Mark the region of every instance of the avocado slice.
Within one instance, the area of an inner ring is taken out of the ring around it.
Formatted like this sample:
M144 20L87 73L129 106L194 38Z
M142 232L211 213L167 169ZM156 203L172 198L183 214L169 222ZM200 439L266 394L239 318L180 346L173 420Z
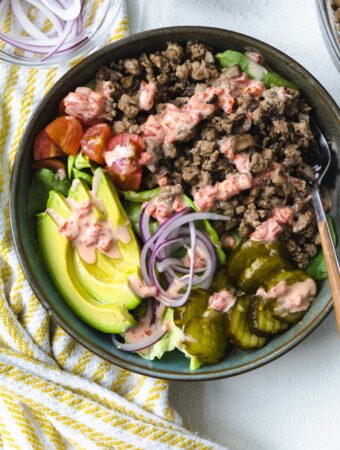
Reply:
M97 168L94 173L93 192L100 201L108 217L114 228L122 226L128 226L129 231L131 238L130 242L126 244L118 241L118 247L126 262L133 265L139 265L140 252L139 245L128 217L121 203L115 187L110 179L101 168Z
M95 208L99 219L108 217L114 227L121 226L128 226L131 237L130 243L124 244L117 242L122 257L118 259L111 259L97 250L97 259L95 264L88 264L81 258L78 252L64 236L59 233L57 224L48 210L50 208L62 217L69 217L71 211L63 195L54 191L50 192L46 213L38 214L38 233L41 251L51 277L63 297L75 314L89 325L103 332L110 333L122 333L128 328L135 325L135 320L128 310L135 308L141 301L129 288L128 279L129 275L140 276L139 261L139 246L125 212L121 205L115 188L104 172L100 168L96 175L96 192L91 194L86 184L81 180L70 189L69 197L80 203L96 194L99 208Z
M73 251L74 264L78 278L86 291L97 300L103 303L121 303L122 296L124 299L124 303L127 309L134 309L140 302L139 297L135 295L129 286L127 277L131 276L140 277L139 262L139 251L137 242L133 233L130 232L131 237L131 241L122 248L118 246L123 257L119 259L111 259L97 250L96 264L89 264L84 261L76 250ZM97 207L94 208L98 219L105 220L105 214L99 209L106 210L112 207L109 196L113 196L112 201L119 200L118 196L114 196L115 190L114 186L110 186L110 180L106 180L107 175L101 170L97 175L99 184L104 182L106 189L98 189L99 193L95 196ZM82 180L76 180L71 187L68 197L79 203L93 199L86 183ZM129 248L137 257L131 262ZM122 208L116 213L125 214L124 208ZM125 253L127 253L129 262L126 262L126 257ZM103 199L105 199L105 208ZM127 225L131 228L131 224Z
M73 260L77 276L86 291L98 301L102 303L121 304L124 298L124 304L128 310L137 307L140 302L139 297L135 295L128 285L128 276L139 276L139 272L138 267L126 263L121 259L117 259L113 260L109 258L97 251L97 260L96 264L89 264L84 261L75 249L73 252ZM105 264L98 264L98 260L102 261L103 257L107 259L105 270L103 270Z

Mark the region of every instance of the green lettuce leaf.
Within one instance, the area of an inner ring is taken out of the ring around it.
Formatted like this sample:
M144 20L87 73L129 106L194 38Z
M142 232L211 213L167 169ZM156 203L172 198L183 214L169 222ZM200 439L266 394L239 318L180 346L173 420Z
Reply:
M296 85L290 81L284 78L280 75L274 72L270 72L264 67L248 58L248 56L243 53L237 51L231 50L226 50L225 52L216 54L215 57L219 62L221 67L224 68L236 65L240 67L242 71L246 73L251 79L255 79L260 81L268 88L272 86L281 86L293 89L297 89Z
M321 281L327 279L328 276L325 262L323 252L321 249L310 261L308 266L306 270L314 279ZM327 220L330 230L335 247L337 243L337 238L332 219L329 215L325 215L327 216Z
M46 168L42 168L36 172L34 176L30 185L28 197L28 213L30 217L33 217L39 213L45 210L48 198L49 191L55 190L61 193L65 196L67 196L71 185L70 179L66 177L61 181L52 170Z

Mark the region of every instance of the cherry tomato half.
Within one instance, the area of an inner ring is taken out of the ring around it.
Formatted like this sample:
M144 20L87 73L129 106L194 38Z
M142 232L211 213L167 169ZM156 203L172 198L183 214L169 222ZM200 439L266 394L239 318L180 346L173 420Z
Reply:
M107 147L106 151L114 154L114 150L119 146L120 147L126 148L128 156L123 156L119 157L119 153L124 155L124 150L117 151L117 157L115 154L112 161L107 168L113 179L117 187L123 190L133 190L135 191L139 189L141 183L142 171L138 163L139 158L145 147L143 140L140 136L128 133L123 133L112 137ZM109 158L106 158L107 163Z
M118 174L114 172L109 169L107 169L108 172L112 178L116 187L119 189L126 191L132 190L133 191L138 191L140 187L142 179L142 168L140 167L133 172L127 175Z
M136 148L135 149L138 154L137 157L144 149L145 151L145 145L143 139L139 136L134 134L128 133L122 133L116 135L112 137L108 145L107 150L109 151L114 150L114 149L117 145L124 146L132 145Z
M81 140L81 148L82 152L86 155L92 160L96 162L101 165L105 164L103 153L107 146L112 136L112 134L109 125L105 123L94 125L86 130L82 139Z
M56 144L68 155L72 155L76 154L80 147L80 141L83 136L83 131L82 126L76 118L67 116L61 116L56 119L48 125L45 129L48 135L52 140Z
M36 139L34 145L34 160L37 161L60 156L64 155L63 151L58 147L48 135L45 130L45 129L41 130Z

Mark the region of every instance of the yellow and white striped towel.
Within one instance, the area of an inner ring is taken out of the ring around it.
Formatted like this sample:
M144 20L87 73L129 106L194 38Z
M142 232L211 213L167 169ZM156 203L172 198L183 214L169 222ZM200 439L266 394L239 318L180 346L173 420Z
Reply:
M221 448L194 435L183 428L179 417L169 404L167 383L131 373L108 363L90 352L77 343L51 319L32 292L24 276L15 253L10 233L8 197L10 186L10 176L17 148L28 119L39 101L68 67L45 69L28 69L0 63L0 102L1 106L0 125L0 448L9 449L107 449L216 449ZM122 38L128 31L125 4L123 0L119 17L113 28L112 40ZM8 32L12 25L10 19L1 17L2 29Z

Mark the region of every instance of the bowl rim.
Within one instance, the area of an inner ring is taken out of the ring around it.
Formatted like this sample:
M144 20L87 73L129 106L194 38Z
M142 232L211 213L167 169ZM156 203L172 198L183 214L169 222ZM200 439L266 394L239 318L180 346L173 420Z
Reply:
M77 342L103 359L120 367L142 375L163 379L181 381L204 381L220 379L239 375L250 371L267 364L282 356L301 342L326 318L333 308L331 296L319 313L307 325L302 328L292 337L274 349L250 362L240 364L231 368L218 369L218 364L211 372L193 372L182 373L177 371L148 368L135 362L131 362L121 357L108 353L96 344L80 337L66 322L62 316L50 305L47 295L43 292L30 267L29 257L24 250L18 224L16 206L16 199L20 190L18 183L20 172L20 161L24 151L24 141L27 134L34 131L34 118L41 113L47 98L53 97L64 83L65 78L76 73L103 54L111 52L120 47L147 38L168 33L192 32L197 31L198 27L194 26L173 26L159 28L143 31L121 39L105 46L90 55L78 64L67 71L41 100L30 117L20 141L13 165L10 184L10 223L12 236L18 258L25 276L29 284L37 298L47 311L66 332ZM340 117L340 110L326 90L314 77L310 72L288 55L267 43L247 35L222 28L199 26L200 31L208 33L226 33L233 38L250 39L254 45L261 45L287 62L288 60L300 74L308 77L319 89L336 116Z

